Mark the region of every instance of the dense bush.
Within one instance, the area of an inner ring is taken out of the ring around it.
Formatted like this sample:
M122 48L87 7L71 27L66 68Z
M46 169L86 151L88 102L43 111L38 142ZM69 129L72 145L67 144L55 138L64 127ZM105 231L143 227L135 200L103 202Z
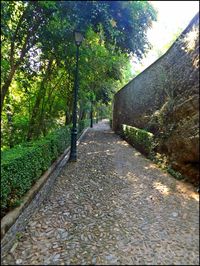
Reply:
M50 166L63 152L70 144L70 137L71 133L70 126L66 126L58 129L52 132L45 137L33 142L28 142L24 144L15 147L9 150L2 152L1 175L1 206L3 215L8 211L14 207L19 203L21 198L32 186L35 182ZM89 120L84 120L79 122L78 127L78 135L79 137L83 129L89 125Z
M154 138L153 134L145 130L130 126L123 124L122 127L122 134L125 139L132 145L140 151L146 155L148 155L152 152L154 144Z

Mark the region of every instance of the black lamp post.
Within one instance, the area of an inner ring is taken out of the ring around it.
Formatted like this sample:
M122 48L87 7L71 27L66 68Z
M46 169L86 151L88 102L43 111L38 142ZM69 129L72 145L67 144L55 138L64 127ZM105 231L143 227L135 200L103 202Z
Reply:
M90 118L90 126L92 129L93 125L93 102L91 99L91 105Z
M73 113L73 125L71 133L71 148L69 160L72 161L76 161L77 159L77 148L76 150L77 142L77 105L78 87L78 69L79 51L79 47L81 44L83 40L83 33L77 30L73 32L75 33L74 34L75 42L77 47L76 54L76 68L75 77L74 90L74 94Z
M98 123L98 119L99 111L98 113L98 108L97 106L96 115L96 123Z

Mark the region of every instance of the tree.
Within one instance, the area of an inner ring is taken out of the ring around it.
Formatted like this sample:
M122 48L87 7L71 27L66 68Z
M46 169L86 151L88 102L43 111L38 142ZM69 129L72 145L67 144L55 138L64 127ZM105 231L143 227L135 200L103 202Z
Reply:
M75 57L75 46L73 36L73 30L79 26L85 31L86 39L81 46L80 63L80 90L81 102L79 112L81 118L86 117L89 109L90 92L94 93L96 105L101 104L108 104L114 92L128 81L130 77L130 69L129 56L134 55L140 58L149 45L146 36L146 31L151 25L151 21L155 19L155 12L148 2L134 1L112 1L2 1L2 77L1 103L4 132L10 134L7 128L12 128L12 137L9 141L15 144L25 140L24 135L29 140L37 138L62 123L67 124L71 122L74 79ZM15 138L19 131L21 138ZM21 129L19 123L23 123Z
M42 29L43 25L48 22L50 16L54 9L54 5L50 5L47 9L44 3L37 1L14 1L10 2L2 1L1 5L2 15L2 56L3 66L7 67L2 67L3 73L2 87L1 94L1 110L2 110L5 97L9 89L11 83L15 74L16 70L20 67L29 51L37 42ZM10 49L8 53L6 53L6 49Z

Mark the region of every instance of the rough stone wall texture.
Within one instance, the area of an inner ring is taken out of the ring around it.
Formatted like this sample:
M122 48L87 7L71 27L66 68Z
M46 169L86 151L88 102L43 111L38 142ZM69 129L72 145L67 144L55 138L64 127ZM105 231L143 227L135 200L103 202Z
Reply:
M146 129L154 133L158 142L158 152L165 154L172 167L187 177L193 182L198 183L199 177L199 171L198 167L199 159L199 13L192 20L188 26L165 54L115 94L114 98L113 113L113 130L119 134L121 129L121 124L126 124Z

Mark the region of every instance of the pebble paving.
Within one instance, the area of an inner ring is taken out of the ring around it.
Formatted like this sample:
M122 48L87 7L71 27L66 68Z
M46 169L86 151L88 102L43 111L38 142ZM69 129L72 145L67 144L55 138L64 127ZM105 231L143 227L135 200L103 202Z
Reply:
M2 260L2 265L199 265L199 197L192 186L177 180L160 170L152 162L145 158L136 150L111 131L107 121L102 121L95 125L93 129L89 129L78 148L78 162L67 163L59 176L50 194L30 220L25 231L21 233L19 239L6 256Z

